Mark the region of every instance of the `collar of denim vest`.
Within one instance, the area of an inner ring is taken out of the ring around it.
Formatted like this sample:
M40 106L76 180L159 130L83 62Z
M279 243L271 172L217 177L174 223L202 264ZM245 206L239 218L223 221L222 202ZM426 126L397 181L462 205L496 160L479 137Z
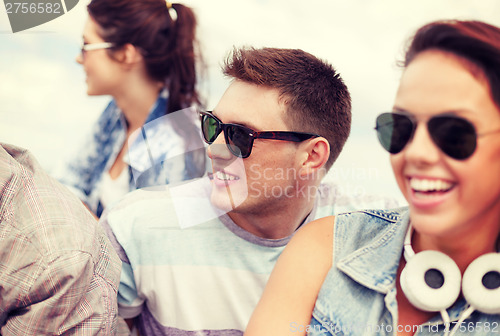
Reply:
M166 108L168 103L169 91L164 87L160 92L157 99L153 105L150 110L147 118L141 130L144 132L144 128L151 122L167 114ZM138 164L132 164L133 161L138 162L130 158L132 152L132 147L126 154L124 158L124 162L133 167L142 171L146 169L143 167L134 167ZM117 118L121 118L123 127L126 128L126 122L122 112L116 105L113 99L113 103L115 104L117 113ZM137 154L132 154L133 156L137 156ZM138 137L143 138L144 137ZM146 151L146 149L143 150Z
M396 221L394 218L384 218L381 212L371 212L371 214L380 217L388 222L382 234L378 235L375 239L339 260L336 267L357 282L364 286L380 293L387 294L389 290L395 286L395 280L399 263L402 255L403 243L407 228L409 224L409 211L406 209Z
M151 121L156 119L166 114L168 114L167 113L166 109L169 95L169 91L165 88L163 88L160 92L158 98L155 103L152 107L145 123L146 124Z
M147 118L145 124L162 116L167 113L166 109L169 96L169 92L167 88L163 88L160 92L157 99L153 105L150 110ZM112 108L114 118L109 122L115 122L119 119L122 119L124 127L126 122L124 118L123 114L121 110L116 103L117 102L113 99L110 104L111 106L107 108Z

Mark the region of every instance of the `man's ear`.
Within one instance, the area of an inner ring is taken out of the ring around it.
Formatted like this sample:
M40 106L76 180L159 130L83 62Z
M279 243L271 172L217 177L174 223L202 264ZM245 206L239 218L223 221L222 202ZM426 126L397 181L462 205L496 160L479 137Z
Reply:
M329 158L330 152L330 147L329 143L325 138L321 137L317 137L303 142L300 145L300 152L299 156L300 164L300 176L304 177L308 175L318 174L324 167Z

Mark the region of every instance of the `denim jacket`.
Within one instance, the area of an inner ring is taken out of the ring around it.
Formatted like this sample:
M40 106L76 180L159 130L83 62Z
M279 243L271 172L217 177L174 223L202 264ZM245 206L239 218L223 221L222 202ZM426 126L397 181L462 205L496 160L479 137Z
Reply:
M317 299L311 323L307 328L309 335L395 335L397 330L403 330L404 326L398 325L398 311L396 299L396 279L398 267L402 253L404 239L409 223L409 213L407 207L394 210L374 210L344 214L336 217L333 237L333 265L326 277ZM455 335L500 335L500 315L490 315L475 312L464 321ZM431 320L424 324L411 327L415 335L444 335L444 324L438 312ZM468 307L464 299L460 299L448 310L452 323L452 329L462 312Z
M186 109L165 115L168 98L168 90L163 90L152 107L144 126L129 137L129 150L124 160L129 166L129 191L144 187L168 184L202 176L206 169L205 150L201 135L198 117L194 109ZM103 207L100 201L100 190L103 174L110 169L127 140L127 122L122 112L113 99L109 104L93 127L92 135L87 140L83 147L76 153L74 158L65 166L63 171L56 174L59 180L75 193L98 217L102 214Z

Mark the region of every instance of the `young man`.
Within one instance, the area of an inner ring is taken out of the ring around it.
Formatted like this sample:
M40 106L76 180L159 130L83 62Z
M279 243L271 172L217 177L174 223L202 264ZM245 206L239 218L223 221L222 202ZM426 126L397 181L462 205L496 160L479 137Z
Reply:
M0 144L0 335L114 335L117 328L117 305L116 298L120 277L121 262L102 229L80 201L68 190L46 174L27 151L7 144Z
M376 205L388 206L379 202L369 204L343 197L320 182L339 154L350 132L351 108L349 93L341 78L330 65L301 50L275 49L236 49L225 64L224 73L234 79L213 111L200 113L203 137L210 145L208 149L213 171L210 176L178 186L172 186L154 191L143 190L132 193L101 218L124 263L118 300L120 316L133 320L141 335L241 335L260 296L276 260L293 233L302 225L314 219L339 212Z

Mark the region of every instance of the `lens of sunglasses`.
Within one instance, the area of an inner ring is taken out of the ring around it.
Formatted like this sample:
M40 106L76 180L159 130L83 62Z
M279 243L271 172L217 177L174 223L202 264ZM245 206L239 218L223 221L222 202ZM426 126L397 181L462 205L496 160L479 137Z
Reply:
M252 139L248 131L243 127L239 127L235 125L228 125L226 129L226 134L228 146L231 152L235 155L239 157L246 158L250 155L250 153L253 143Z
M468 158L475 152L477 136L474 126L465 119L453 116L434 116L427 122L428 131L435 145L447 155L454 159L461 160ZM376 127L378 138L383 148L392 154L399 153L407 144L412 137L416 126L410 117L401 114L393 113L383 113L377 117L376 123Z
M403 115L392 113L383 113L376 118L376 127L378 138L383 148L392 154L399 153L406 145L412 136L413 130L413 123L409 117Z
M437 116L432 118L428 122L428 130L434 142L444 153L453 158L459 160L466 159L474 153L476 146L476 132L474 127L471 123L464 119L452 116Z
M214 142L219 134L220 134L221 130L219 123L216 119L208 115L203 115L202 118L202 131L205 141L210 144Z
M250 155L251 149L253 142L248 130L242 126L232 125L225 125L224 133L226 144L232 154L239 157L246 158ZM202 131L204 139L208 144L212 144L223 130L221 123L211 115L203 114L202 117Z

